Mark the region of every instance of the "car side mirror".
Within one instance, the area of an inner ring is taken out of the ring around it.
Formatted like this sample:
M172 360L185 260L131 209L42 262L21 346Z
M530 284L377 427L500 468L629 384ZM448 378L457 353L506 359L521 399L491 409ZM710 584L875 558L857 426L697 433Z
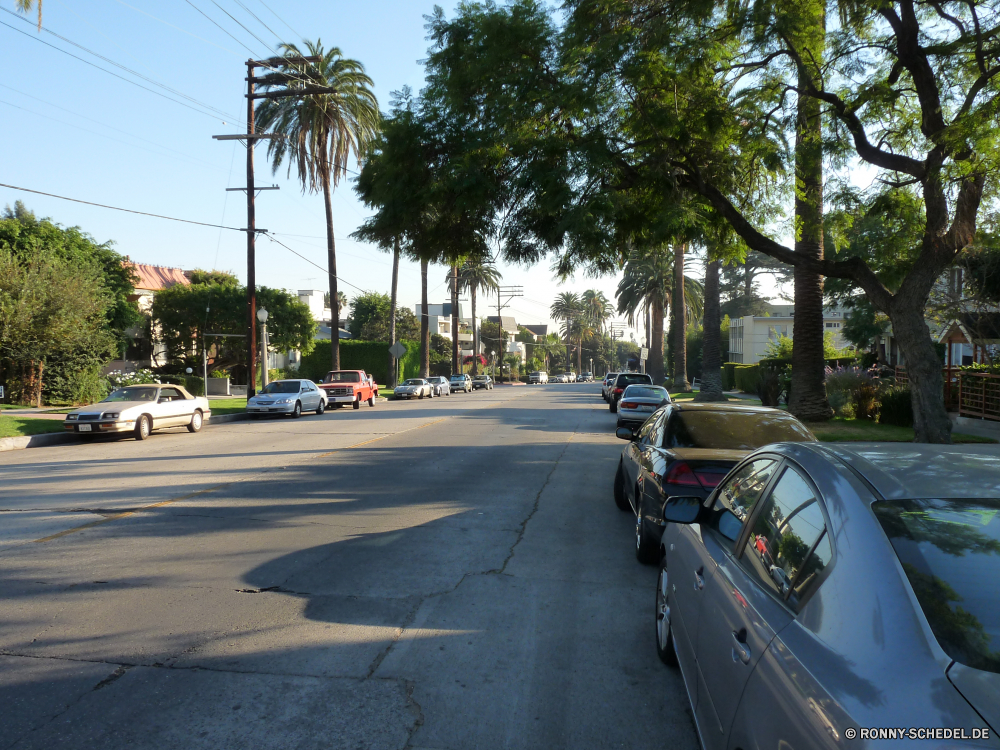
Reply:
M632 429L627 427L618 427L615 434L618 439L633 441L636 436Z
M663 507L663 517L665 521L682 524L691 524L699 521L702 513L704 500L700 497L690 496L673 496L668 498Z

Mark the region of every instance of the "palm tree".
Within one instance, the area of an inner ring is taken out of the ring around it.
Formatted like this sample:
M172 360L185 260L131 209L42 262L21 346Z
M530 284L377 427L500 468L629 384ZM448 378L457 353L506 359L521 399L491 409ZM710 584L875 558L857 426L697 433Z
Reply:
M612 317L614 309L612 305L607 299L603 292L591 289L585 291L581 296L581 303L584 314L597 330L604 331L606 322Z
M561 329L566 341L567 355L567 369L569 369L572 338L574 331L572 321L582 314L580 299L577 294L570 292L563 292L558 295L550 308L550 314L555 320L564 320Z
M22 13L27 13L31 10L34 0L15 0L15 5L18 11ZM40 31L42 27L42 0L38 0L37 4L38 24L38 30Z
M721 370L721 331L720 326L721 318L719 284L721 260L709 258L706 264L706 272L704 288L705 297L704 312L704 329L702 359L701 386L695 401L723 401Z
M473 328L473 374L478 374L479 332L477 313L477 292L481 289L485 292L497 291L502 277L496 267L490 263L486 262L480 257L471 257L465 261L458 271L458 284L461 291L470 291L471 313Z
M648 305L652 311L651 340L647 342L649 347L648 368L654 383L664 382L663 321L671 298L672 256L665 247L650 252L633 251L624 266L624 275L617 288L618 313L627 314L630 325L634 323L636 314L640 307Z
M332 207L332 192L346 174L348 160L352 153L356 160L379 131L380 116L371 78L364 71L364 66L356 60L345 58L339 48L323 49L321 42L307 41L308 55L321 58L318 63L304 65L292 62L280 65L281 73L296 75L302 79L268 81L268 76L264 77L263 89L281 85L289 89L323 87L324 92L264 100L258 107L256 114L261 130L283 136L270 142L268 152L275 173L287 157L289 175L294 164L304 191L323 192L325 202L329 284L331 300L339 298ZM340 319L339 306L331 306L331 352L333 369L340 369L339 335ZM283 44L280 48L286 58L299 58L306 56L294 44Z
M534 345L534 352L536 356L540 352L543 356L545 370L548 370L550 358L559 354L565 350L557 335L553 334L548 334Z

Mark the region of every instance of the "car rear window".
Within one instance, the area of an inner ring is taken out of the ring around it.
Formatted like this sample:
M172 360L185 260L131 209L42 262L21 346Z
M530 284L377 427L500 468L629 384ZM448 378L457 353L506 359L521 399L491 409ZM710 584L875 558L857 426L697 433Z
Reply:
M356 372L329 372L324 380L325 383L344 382L361 382L360 374Z
M281 394L298 393L300 389L299 381L277 381L269 384L262 389L259 393L266 394Z
M663 399L668 398L668 393L665 388L655 387L646 387L635 385L628 388L624 397L631 398L642 398Z
M674 410L669 417L664 434L662 448L708 448L738 450L752 450L770 443L815 441L813 434L793 416L779 411L768 412L716 411L707 410L685 411Z
M640 373L624 373L617 376L616 387L623 387L635 383L639 383L652 384L651 376Z
M949 657L966 666L1000 674L1000 500L925 500L878 501L871 506L889 539L931 628L941 647Z

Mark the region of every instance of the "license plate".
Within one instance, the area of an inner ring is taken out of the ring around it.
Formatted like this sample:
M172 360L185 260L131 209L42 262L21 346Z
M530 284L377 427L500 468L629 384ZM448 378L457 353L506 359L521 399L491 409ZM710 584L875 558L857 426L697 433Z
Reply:
M92 426L90 425L79 425L78 428L80 432L88 432L92 431Z
M640 411L647 411L652 412L654 409L653 405L640 405L639 408Z

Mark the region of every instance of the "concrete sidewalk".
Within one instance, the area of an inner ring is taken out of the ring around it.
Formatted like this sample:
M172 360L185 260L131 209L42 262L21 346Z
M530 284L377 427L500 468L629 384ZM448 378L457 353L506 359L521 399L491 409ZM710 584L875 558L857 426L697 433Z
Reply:
M962 417L956 414L952 414L953 431L980 437L992 438L1000 440L1000 422L990 420Z

